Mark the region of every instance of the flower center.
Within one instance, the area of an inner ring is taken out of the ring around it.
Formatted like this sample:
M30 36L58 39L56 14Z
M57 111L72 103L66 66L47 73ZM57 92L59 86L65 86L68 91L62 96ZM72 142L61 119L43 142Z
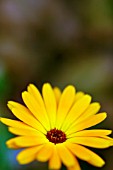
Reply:
M46 136L49 141L56 144L59 143L64 143L62 142L66 141L66 134L60 130L58 130L55 128L53 129L49 131L48 131Z

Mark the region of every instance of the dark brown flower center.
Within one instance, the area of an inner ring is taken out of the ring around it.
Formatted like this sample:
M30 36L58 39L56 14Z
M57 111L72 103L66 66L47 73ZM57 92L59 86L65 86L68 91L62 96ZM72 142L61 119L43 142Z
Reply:
M53 129L49 131L48 131L46 136L49 141L56 144L59 143L64 143L62 142L66 141L66 134L60 130L58 130L55 128Z

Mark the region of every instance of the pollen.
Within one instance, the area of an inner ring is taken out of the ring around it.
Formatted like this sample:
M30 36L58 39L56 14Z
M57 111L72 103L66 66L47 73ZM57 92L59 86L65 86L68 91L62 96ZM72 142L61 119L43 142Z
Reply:
M66 134L60 130L59 130L55 128L53 129L49 131L48 131L46 136L49 141L55 144L62 143L66 141Z

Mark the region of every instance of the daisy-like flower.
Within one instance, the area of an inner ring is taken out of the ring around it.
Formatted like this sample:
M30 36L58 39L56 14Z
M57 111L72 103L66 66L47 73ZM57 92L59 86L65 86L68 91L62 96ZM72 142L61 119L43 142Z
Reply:
M89 147L98 148L105 148L109 147L113 145L113 139L108 136L111 132L111 130L99 129L94 129L90 130L89 128L103 121L107 116L105 112L96 114L100 108L100 103L96 102L91 103L91 96L82 92L76 92L74 86L70 85L65 88L62 93L58 88L52 88L50 84L48 83L43 85L42 92L42 96L36 87L32 84L29 85L27 91L22 93L22 98L25 104L25 106L13 101L8 101L8 107L12 112L19 120L14 120L5 118L1 118L1 122L9 126L9 131L17 136L13 138L8 140L6 143L8 147L13 149L17 149L24 148L17 156L17 161L21 164L27 164L35 160L44 162L48 161L49 169L57 170L61 168L62 163L66 166L68 170L79 170L81 169L77 159L78 158L87 162L97 167L102 167L105 163L103 159L95 153L89 149Z

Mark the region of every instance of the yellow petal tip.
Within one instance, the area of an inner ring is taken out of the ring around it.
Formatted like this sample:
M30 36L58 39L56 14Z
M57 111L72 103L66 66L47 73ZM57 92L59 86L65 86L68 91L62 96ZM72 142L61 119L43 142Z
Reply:
M22 165L27 164L23 162L25 161L22 161L22 160L18 158L18 157L17 155L16 159L19 164Z
M34 84L30 83L27 87L28 92L30 87L31 88L35 86Z
M92 97L88 94L87 93L84 97L88 99L86 100L89 100L91 103Z
M51 84L49 83L44 83L43 86L43 88L51 88Z
M22 92L22 98L24 98L28 92L27 91L23 91L25 92Z
M113 146L113 139L111 139L110 144L110 146Z
M105 118L107 118L107 114L108 113L104 112Z
M112 129L111 131L110 129L108 134L109 136L112 132Z
M13 105L13 101L8 101L7 105L10 110L12 110L14 106Z
M0 117L0 121L4 124L6 124L4 122L4 118Z
M105 161L103 160L99 167L103 167L105 165Z

